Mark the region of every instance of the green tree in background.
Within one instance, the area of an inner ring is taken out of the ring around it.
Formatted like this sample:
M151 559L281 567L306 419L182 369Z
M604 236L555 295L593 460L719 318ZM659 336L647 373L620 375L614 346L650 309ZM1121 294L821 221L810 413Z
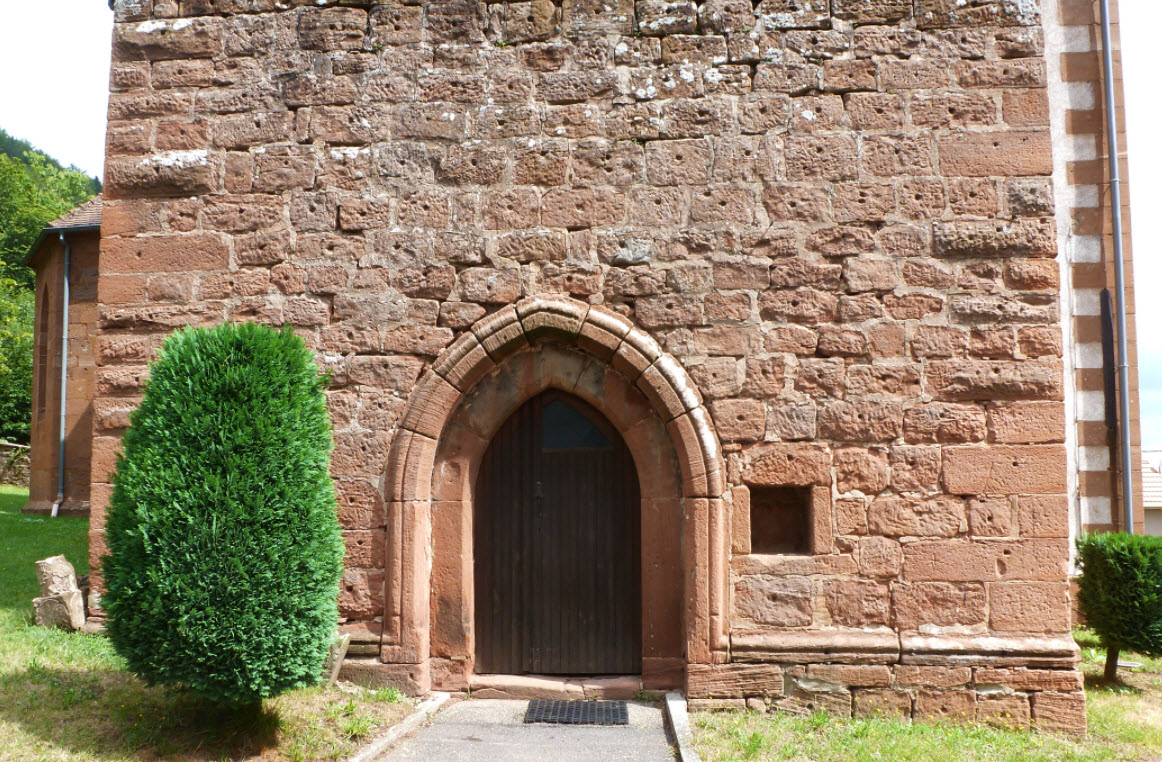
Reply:
M29 442L31 403L34 303L34 273L24 264L30 249L45 226L100 191L100 182L75 168L66 168L30 145L0 130L0 439L22 443Z
M5 155L20 161L26 161L26 154L31 153L44 157L51 166L58 170L69 170L83 174L81 170L74 166L66 168L57 161L37 149L27 141L16 138L0 128L0 155ZM99 178L89 177L89 181L93 195L102 192L102 184Z
M92 197L92 186L89 178L77 171L55 168L45 156L28 152L23 162L7 156L0 156L0 261L4 262L0 276L14 280L22 286L31 287L34 275L22 262L41 231L50 222Z
M30 438L33 344L34 296L32 290L19 287L13 280L0 280L0 440L27 444Z

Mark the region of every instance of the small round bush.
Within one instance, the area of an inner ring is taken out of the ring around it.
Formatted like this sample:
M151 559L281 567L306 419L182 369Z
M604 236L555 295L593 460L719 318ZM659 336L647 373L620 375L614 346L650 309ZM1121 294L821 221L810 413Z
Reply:
M133 413L113 479L114 489L107 519L108 556L103 560L108 635L130 669L149 684L181 686L218 703L244 705L317 681L338 620L337 599L343 551L329 466L332 443L321 377L307 348L288 328L280 332L252 324L229 324L209 329L186 329L171 335L153 366L140 407Z
M1124 650L1154 657L1162 656L1162 537L1113 533L1087 535L1078 540L1079 562L1082 574L1079 580L1079 605L1087 624L1097 633L1107 650L1106 680L1115 679L1119 653Z

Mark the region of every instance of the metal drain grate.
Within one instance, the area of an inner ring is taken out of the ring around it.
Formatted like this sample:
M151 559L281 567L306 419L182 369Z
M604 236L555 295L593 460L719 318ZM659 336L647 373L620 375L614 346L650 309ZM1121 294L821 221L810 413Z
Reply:
M628 709L625 701L538 700L530 700L524 720L525 724L541 723L556 724L592 725L628 725Z

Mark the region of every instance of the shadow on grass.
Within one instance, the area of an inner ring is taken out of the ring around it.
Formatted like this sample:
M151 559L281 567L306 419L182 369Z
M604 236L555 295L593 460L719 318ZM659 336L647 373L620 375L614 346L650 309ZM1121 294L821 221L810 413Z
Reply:
M130 754L146 760L170 758L186 760L261 759L265 750L276 746L282 722L277 710L258 705L247 707L225 707L207 702L187 692L148 687L128 673L114 670L74 671L42 668L33 662L27 669L0 677L0 718L48 745L100 759L121 758Z
M1085 688L1091 690L1123 695L1138 695L1144 692L1142 689L1123 680L1120 676L1112 681L1107 681L1102 674L1091 674L1087 673L1084 677Z

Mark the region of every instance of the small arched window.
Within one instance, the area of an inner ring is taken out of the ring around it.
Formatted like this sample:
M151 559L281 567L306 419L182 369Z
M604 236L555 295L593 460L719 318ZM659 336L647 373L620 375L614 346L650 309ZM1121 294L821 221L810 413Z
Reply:
M43 284L36 300L36 315L34 327L35 365L34 369L35 377L35 388L33 404L35 411L35 420L42 420L47 414L48 379L50 375L49 350L50 341L49 336L49 296L47 284Z

